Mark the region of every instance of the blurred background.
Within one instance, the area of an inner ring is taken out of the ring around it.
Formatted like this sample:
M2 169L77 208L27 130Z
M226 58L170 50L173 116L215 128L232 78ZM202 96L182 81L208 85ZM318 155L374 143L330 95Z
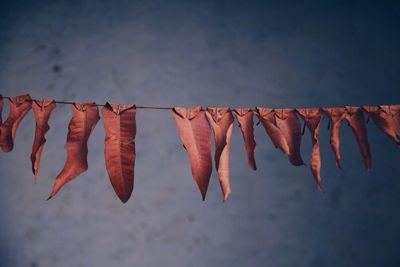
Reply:
M29 113L18 129L14 150L10 153L0 153L0 266L27 266L31 267L66 266L399 266L400 150L371 122L367 125L373 158L373 170L366 172L355 140L347 124L343 123L341 133L342 170L337 170L330 148L326 117L322 122L320 136L324 193L317 191L308 166L294 168L282 153L274 148L261 125L255 128L257 172L248 169L241 133L235 125L231 150L231 174L232 194L225 204L214 170L205 203L191 177L189 160L181 144L170 111L137 110L137 152L134 193L129 202L123 205L114 194L106 173L103 155L104 131L100 120L89 141L89 170L65 186L53 200L46 201L54 179L63 166L66 155L64 147L71 106L58 105L51 118L38 181L34 182L29 159L34 133L33 113ZM323 106L400 103L400 6L397 1L293 1L83 1L15 1L11 4L2 3L0 14L0 94L16 95L28 92L35 98L54 98L58 100L133 103L138 105L187 106L198 104L205 106L282 107ZM311 147L310 136L307 129L302 142L302 157L308 162ZM9 111L6 104L3 119Z

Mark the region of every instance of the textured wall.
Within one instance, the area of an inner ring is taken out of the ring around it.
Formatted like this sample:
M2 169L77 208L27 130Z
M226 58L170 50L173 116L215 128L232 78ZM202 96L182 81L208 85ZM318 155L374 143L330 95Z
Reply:
M258 171L248 169L239 129L235 126L231 151L231 178L233 192L228 202L222 204L222 197L214 171L206 202L202 202L200 195L191 177L188 159L181 145L170 112L138 110L137 162L134 197L124 206L113 193L104 166L102 124L98 124L89 142L89 171L64 187L53 200L46 202L54 178L63 165L65 157L64 145L71 107L59 105L54 112L43 156L39 181L35 185L30 169L29 157L34 131L33 113L20 124L13 153L0 153L0 266L147 266L400 266L399 256L400 152L371 122L368 126L373 155L373 171L367 174L350 130L344 123L341 131L343 170L337 170L330 149L326 117L321 127L323 194L317 191L308 167L293 168L282 153L274 148L261 127L256 128ZM201 104L205 106L310 106L400 102L400 8L398 4L339 1L326 1L322 4L300 3L282 3L215 1L116 1L109 3L94 1L19 1L12 5L2 5L0 14L0 94L13 95L28 92L37 98L52 97L63 100L113 101L167 106ZM308 160L311 139L307 131L303 139L302 154Z

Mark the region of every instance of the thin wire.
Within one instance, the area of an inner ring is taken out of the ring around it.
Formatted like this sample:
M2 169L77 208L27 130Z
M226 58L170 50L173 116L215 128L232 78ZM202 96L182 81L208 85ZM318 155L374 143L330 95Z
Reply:
M142 109L161 110L171 110L175 107L170 107L152 106L136 106L137 109ZM55 103L59 104L72 105L75 103L71 101L63 101L55 100ZM6 99L10 99L11 97L6 96L2 96L0 93L0 98ZM98 104L94 102L93 101L93 105L96 106L106 106L103 104ZM254 111L258 111L256 109L252 108L250 108L250 110ZM233 110L237 108L230 107L229 109ZM31 99L31 101L34 101L38 99L36 99ZM319 107L311 107L314 108L321 108ZM334 107L328 107L331 108L336 108ZM374 105L377 106L381 106L379 105ZM278 108L274 108L274 109L278 109ZM204 110L203 107L202 110ZM279 108L279 109L283 109L281 108ZM341 107L343 107L342 105ZM306 106L305 108L307 108Z
M149 106L136 106L137 109L146 109L163 110L170 110L173 108L171 107L167 107ZM64 101L54 100L54 102L58 104L73 105L74 103L75 102L69 101ZM6 99L10 99L12 97L5 96L1 96L0 94L0 98ZM94 102L93 101L93 105L96 106L106 106L103 104L98 104ZM38 99L36 99L31 99L31 101L34 101Z
M137 109L147 109L162 110L171 110L174 108L170 107L166 107L150 106L136 106Z

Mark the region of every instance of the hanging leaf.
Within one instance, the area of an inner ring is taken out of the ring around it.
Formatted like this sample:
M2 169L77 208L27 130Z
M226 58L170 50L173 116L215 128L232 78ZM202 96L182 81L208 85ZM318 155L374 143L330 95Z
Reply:
M350 126L358 144L361 153L363 158L366 170L369 171L371 170L371 157L370 146L368 141L368 137L364 116L362 110L358 107L346 106L345 108L347 112L346 119Z
M224 202L227 199L231 191L230 185L229 172L229 150L233 126L234 119L231 112L229 108L215 108L207 108L206 114L213 129L215 141L215 159L216 169L218 173L219 181L223 195Z
M396 143L398 145L400 145L400 141L396 134L396 128L395 123L393 117L390 113L388 113L386 109L381 108L381 106L368 106L366 105L362 107L364 111L366 111L370 117L378 127L381 130L390 137L392 141Z
M35 132L34 142L32 148L31 158L32 166L32 170L35 177L38 176L41 154L43 150L44 146L46 142L45 135L50 128L48 121L52 112L56 106L55 100L44 99L42 100L33 100L32 105L33 110L36 123Z
M122 202L125 203L129 200L133 190L134 184L135 150L136 122L136 105L124 105L107 102L102 110L103 120L103 124L105 131L105 157L106 167L110 180L115 192Z
M8 152L12 151L16 134L17 129L20 123L25 116L31 109L31 102L32 100L29 94L24 95L16 96L9 98L10 106L10 110L7 119L1 124L0 129L0 146L3 152Z
M302 118L305 122L311 134L312 145L312 149L310 159L310 168L312 173L316 180L317 188L321 191L323 191L321 184L321 179L320 170L321 166L320 151L320 145L318 140L318 136L321 122L322 118L322 110L319 108L298 108L297 111Z
M254 136L254 131L253 112L251 109L247 108L239 108L234 110L234 114L241 130L245 146L246 153L247 155L248 165L249 165L251 169L256 170L256 164L255 160L254 151L256 146L256 142Z
M281 150L284 154L288 155L290 154L288 145L284 135L283 135L281 131L278 127L276 122L276 118L274 114L274 110L269 108L258 107L256 108L257 112L256 113L265 130L267 134L270 138L275 147L281 149Z
M83 103L75 102L72 106L72 117L69 123L68 128L67 143L66 141L65 147L67 154L67 158L64 166L62 170L55 179L49 199L53 197L60 190L62 186L88 169L87 157L88 153L88 140L99 119L100 120L98 108L94 103Z
M386 108L384 109L380 107L382 106L366 106L366 105L362 107L368 114L372 119L379 129L389 136L392 141L398 146L400 146L400 139L397 137L400 136L400 133L396 134L396 122L394 121L394 117L390 114Z
M172 114L177 126L181 140L188 153L191 164L192 175L200 190L203 200L205 200L207 190L212 170L211 151L211 131L209 123L204 112L200 106L190 108L174 107Z
M302 136L301 131L301 124L299 119L296 115L295 110L291 109L275 109L274 111L276 119L277 126L280 130L285 139L289 149L289 161L295 166L305 165L303 160L300 153L301 139Z
M394 128L396 132L396 134L400 139L400 105L385 105L381 106L385 111L385 112L391 115L393 122Z
M323 111L326 113L330 120L331 133L330 138L330 144L335 156L336 164L337 168L341 168L340 159L341 158L340 153L340 148L339 133L341 122L345 119L346 115L346 111L345 108L339 107L335 107L337 108L323 108Z

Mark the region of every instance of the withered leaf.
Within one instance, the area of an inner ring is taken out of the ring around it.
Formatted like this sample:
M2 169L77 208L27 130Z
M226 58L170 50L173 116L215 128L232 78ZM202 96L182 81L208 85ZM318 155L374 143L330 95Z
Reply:
M289 161L295 166L305 165L303 160L300 153L301 139L302 136L301 131L301 124L299 119L296 115L295 109L275 109L274 111L276 119L277 126L280 130L285 139L289 149Z
M136 125L136 105L125 105L108 102L102 109L103 123L105 134L105 151L104 149L106 166L110 181L116 194L123 203L128 201L132 193L134 185L135 149Z
M390 113L388 108L383 109L381 106L370 106L364 105L366 106L362 106L363 110L367 112L369 116L374 122L380 130L390 137L390 138L396 145L400 146L400 140L398 136L400 136L400 132L397 133L396 128L396 123L393 116Z
M371 157L370 146L368 140L367 128L366 128L364 116L362 110L358 107L346 106L345 108L347 112L346 119L350 126L358 144L361 153L363 158L365 167L367 171L371 170Z
M288 155L290 154L289 147L285 138L280 129L278 128L275 115L274 110L269 108L258 107L256 108L257 112L256 113L265 130L267 134L270 138L275 147L280 149L284 154Z
M330 144L335 156L336 166L341 169L340 157L341 159L340 152L340 143L339 134L341 122L345 119L346 115L346 111L345 108L341 107L336 107L334 108L323 108L323 110L327 115L329 117L331 130L330 140Z
M181 140L188 153L191 164L192 175L200 190L203 200L205 200L207 190L212 170L211 149L211 131L209 123L204 112L200 106L188 108L177 107L173 108L172 114L177 126Z
M349 124L355 137L363 157L365 166L368 171L371 167L371 157L367 134L367 131L365 125L363 113L359 107L355 107L345 106L347 107L324 108L323 110L328 116L330 120L331 130L331 135L330 139L331 147L335 155L336 164L338 168L341 168L340 159L340 146L339 135L340 125L343 120L346 120Z
M400 138L400 105L384 105L382 106L381 106L384 111L385 109L385 112L391 115L393 122L393 128L395 129L397 137Z
M249 165L251 169L256 170L256 164L255 159L254 152L256 145L256 143L254 135L254 131L253 112L251 109L247 108L239 108L234 110L234 114L241 130L245 146L246 153L247 155L248 165Z
M56 178L53 185L52 191L49 197L50 200L65 184L79 175L88 169L87 157L88 153L88 140L99 119L100 120L98 108L94 103L83 103L75 102L72 106L72 117L69 123L67 139L65 146L67 153L67 158L63 168Z
M293 109L273 109L260 107L256 107L257 114L267 133L270 137L275 147L280 148L282 152L288 155L289 161L295 166L305 165L303 161L300 154L301 136L301 126L300 122Z
M229 108L218 108L214 107L212 108L208 107L206 113L210 123L213 129L215 141L215 163L218 174L220 186L223 193L223 198L225 202L231 192L229 174L229 150L233 126L234 119L232 114Z
M298 108L297 111L302 118L305 122L311 134L312 145L312 149L310 159L310 168L312 173L316 180L317 188L321 191L323 191L321 184L321 179L320 170L321 166L320 151L320 145L318 140L318 136L321 122L322 118L322 110L319 108Z
M35 131L35 135L31 153L32 171L35 177L39 176L38 175L41 155L46 142L45 135L50 128L48 123L51 113L56 106L55 100L44 99L42 100L33 100L32 107L34 114L36 124Z
M29 94L24 95L16 96L9 98L10 106L10 110L7 119L1 124L0 129L0 146L3 152L8 152L12 151L14 145L14 141L16 134L17 129L20 123L25 116L31 109L31 102L32 100Z

